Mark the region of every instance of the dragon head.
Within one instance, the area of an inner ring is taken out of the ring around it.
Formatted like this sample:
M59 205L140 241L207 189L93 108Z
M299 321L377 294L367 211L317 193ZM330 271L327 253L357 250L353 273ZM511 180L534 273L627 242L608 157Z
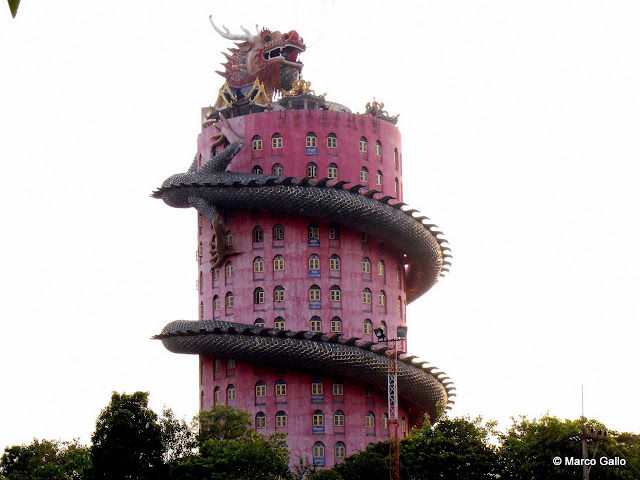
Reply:
M213 22L210 15L210 20L213 27L221 36L227 39L241 42L234 48L230 49L231 54L226 54L225 72L216 72L225 77L229 86L238 88L252 84L256 79L263 84L268 95L281 90L290 90L298 78L303 65L297 58L299 54L306 50L303 40L295 30L284 33L263 29L254 35L242 27L244 34L231 34L225 26L223 31L217 28Z

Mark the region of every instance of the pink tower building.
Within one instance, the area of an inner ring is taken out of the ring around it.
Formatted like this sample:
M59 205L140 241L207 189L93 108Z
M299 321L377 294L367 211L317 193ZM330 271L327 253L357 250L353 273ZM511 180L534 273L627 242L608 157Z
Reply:
M293 464L301 458L320 466L330 466L372 443L390 438L387 384L388 346L377 339L395 337L399 327L406 327L406 304L428 290L446 270L446 248L435 227L402 206L402 144L395 117L389 117L375 101L360 115L314 94L298 76L301 66L296 57L305 47L297 32L280 33L264 30L256 35L234 35L217 30L225 37L242 43L230 53L225 75L226 81L214 106L203 110L203 128L198 137L196 158L187 173L171 176L154 195L174 207L194 207L198 212L198 252L199 320L170 322L158 337L171 352L199 354L200 408L206 410L220 404L237 407L251 413L257 433L285 432ZM401 339L397 346L397 437L404 438L412 426L421 424L426 414L435 419L438 404L449 407L454 388L443 373L402 353L407 348ZM284 91L279 101L272 100L277 91Z

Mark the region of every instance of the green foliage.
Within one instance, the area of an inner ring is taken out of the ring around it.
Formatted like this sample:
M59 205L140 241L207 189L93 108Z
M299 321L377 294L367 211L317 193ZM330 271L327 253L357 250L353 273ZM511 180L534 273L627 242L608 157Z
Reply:
M160 468L164 449L162 437L162 428L157 422L157 416L148 406L148 393L142 392L136 392L130 395L113 392L110 403L100 414L96 423L96 429L92 437L93 445L91 451L94 469L95 478L112 480L127 479L150 479Z
M312 472L307 476L307 480L343 480L342 476L334 470L317 470L319 471Z
M382 442L368 448L364 451L348 457L344 461L333 468L342 478L352 480L385 480L389 478L388 463L388 442Z
M0 478L6 478L6 480L30 480L35 479L64 480L81 479L91 465L91 460L88 447L79 444L77 440L66 442L35 439L30 445L7 447L0 461Z
M21 0L8 0L9 5L12 16L15 18L18 8L20 1Z
M200 411L198 418L200 429L197 439L200 444L208 440L226 440L239 439L248 434L251 426L251 415L246 411L223 405L218 405L207 411Z
M196 436L194 432L195 428L188 425L184 419L177 419L171 409L164 407L158 422L161 428L164 450L163 459L165 463L169 463L177 461L181 459L188 458L194 455L197 447Z

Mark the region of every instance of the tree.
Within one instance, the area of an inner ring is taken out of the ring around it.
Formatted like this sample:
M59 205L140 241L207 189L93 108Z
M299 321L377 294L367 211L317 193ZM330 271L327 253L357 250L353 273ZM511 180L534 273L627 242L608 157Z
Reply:
M60 480L82 479L91 465L90 453L88 447L79 444L77 440L66 442L36 439L29 445L7 447L0 461L0 478L6 478L6 480L26 480L37 479Z
M18 8L20 1L21 0L8 0L9 5L12 16L15 18Z
M170 408L164 407L158 422L161 428L163 445L164 449L163 459L165 463L169 463L193 456L196 452L197 445L194 427L188 425L184 419L177 419Z
M158 423L156 414L148 406L148 392L136 392L130 395L113 392L109 405L102 410L96 423L96 429L92 437L93 445L91 449L95 478L112 480L127 479L148 479L158 472L163 464L162 457L164 450L161 427Z

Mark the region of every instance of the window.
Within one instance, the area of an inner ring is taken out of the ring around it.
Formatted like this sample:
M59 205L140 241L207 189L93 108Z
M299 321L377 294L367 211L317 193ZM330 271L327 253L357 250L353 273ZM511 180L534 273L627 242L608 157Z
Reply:
M227 388L227 399L228 401L232 401L235 400L236 396L236 390L234 385L232 384L230 384Z
M214 282L218 280L219 280L219 268L217 267L215 267L212 272L213 280Z
M259 412L256 414L255 421L255 428L257 429L261 429L266 428L266 414L263 412Z
M369 288L365 288L362 293L362 300L364 304L371 304L371 291Z
M263 319L261 318L259 318L255 320L254 325L257 327L263 328L265 327L265 323Z
M336 164L332 163L328 165L327 172L327 177L330 179L337 179L338 175L338 168Z
M395 178L394 185L394 192L397 193L399 192L399 182L397 178Z
M340 427L344 426L345 422L345 416L343 411L339 410L337 410L334 414L334 426Z
M385 276L385 265L384 261L380 260L377 265L377 268L378 276Z
M368 169L364 167L363 166L360 170L360 181L363 183L368 183Z
M336 383L338 382L334 383L332 387L332 391L333 395L338 396L342 396L344 391L344 387L342 383Z
M225 243L226 247L232 247L233 245L233 236L231 231L227 231L225 237Z
M254 151L258 151L262 150L262 140L260 136L257 135L253 137L252 142L252 150Z
M385 307L386 305L386 296L385 292L381 290L379 293L378 298L378 305L382 307Z
M225 276L228 278L233 276L233 266L232 262L227 262L225 266Z
M315 427L320 427L324 426L324 415L322 411L321 410L317 410L313 412L312 421L312 425Z
M341 300L341 288L335 285L331 287L330 292L330 300L333 302L340 302Z
M281 330L285 330L285 322L284 318L279 316L274 320L274 328L277 329Z
M277 163L273 165L272 170L272 174L275 175L282 176L283 174L283 167L281 164Z
M309 266L309 270L320 270L320 259L318 255L314 254L312 254L309 258L308 264Z
M214 392L214 405L219 405L221 401L221 392L219 387L215 387Z
M367 141L365 137L361 137L359 141L359 151L362 152L367 152Z
M310 224L308 228L308 239L311 240L319 240L319 227L315 224Z
M337 147L337 136L334 134L332 133L327 136L327 147L330 149L336 149Z
M368 384L366 384L365 387L365 396L368 397L373 397L374 394L372 385Z
M365 419L365 426L368 428L374 428L375 426L375 417L373 413L374 412L368 412Z
M233 369L235 369L236 364L236 360L232 358L228 359L227 360L227 368L228 370Z
M375 155L377 156L381 156L382 154L382 146L380 141L376 141L375 146Z
M313 458L316 459L323 459L324 457L324 444L321 442L315 442L313 448Z
M377 170L375 180L376 185L378 186L382 186L382 172L379 170Z
M200 320L202 320L204 315L204 307L203 302L200 302L199 309L199 314Z
M401 432L406 432L406 421L405 417L402 417L401 422Z
M312 285L309 290L309 298L310 302L313 302L320 301L320 291L321 293L320 287L316 285Z
M284 227L280 224L278 224L273 227L273 240L284 240Z
M282 255L278 255L274 257L273 261L273 265L274 271L284 271L285 261L284 257Z
M397 303L397 310L400 314L402 311L402 300L401 296L398 296Z
M279 411L276 415L276 427L280 428L287 427L287 414L283 411Z
M401 267L399 267L398 266L397 273L396 277L398 282L401 282Z
M225 302L226 308L233 308L234 304L233 292L227 292L226 296L225 297Z
M263 304L264 304L265 300L264 291L261 287L257 287L259 288L254 289L253 298L254 305Z
M272 149L282 149L283 147L283 139L281 134L277 133L272 136Z
M321 381L319 380L313 380L311 386L312 391L312 395L323 395L323 385Z
M312 162L307 165L306 170L306 176L312 178L316 178L318 173L318 169L317 164L316 164Z
M384 413L382 417L382 428L386 430L387 428L388 430L388 420L389 422L388 414Z
M216 312L220 310L220 301L218 295L215 295L213 298L213 308Z
M317 147L317 138L314 132L309 132L306 137L306 147L309 148L313 148Z
M371 263L369 259L365 257L362 261L362 272L365 273L369 274L371 271Z
M334 316L331 320L330 328L332 333L341 333L341 329L342 323L340 317Z
M283 286L276 286L274 289L274 302L284 302L285 300L285 290Z
M341 266L340 259L340 257L336 254L335 254L330 257L330 270L335 271L339 271Z
M286 382L283 380L277 380L275 384L275 395L278 396L286 396L287 392L286 387Z
M329 227L329 239L332 240L338 240L340 237L340 231L339 226L335 225L336 224L331 224Z
M253 230L253 242L257 243L262 242L263 242L264 238L264 234L263 230L261 226L256 226Z
M203 285L203 273L204 272L200 271L199 278L198 286L200 294L202 294L204 286Z
M366 335L371 335L372 333L372 324L371 320L367 319L365 319L363 323L363 334Z
M252 169L252 173L255 174L262 174L263 172L262 168L259 166L254 166Z
M396 147L394 150L393 158L394 164L397 170L398 168L398 151Z
M310 321L310 332L321 332L322 330L322 323L320 317L316 316L313 316Z
M264 261L262 257L256 257L253 262L253 271L256 273L263 273L264 271Z
M216 372L217 372L221 371L221 367L222 363L221 364L221 359L217 358L216 358L214 362L214 368Z
M341 459L345 458L346 452L346 448L344 443L340 441L338 441L335 446L334 449L334 457L337 459Z
M365 232L362 232L361 235L361 240L364 244L365 243L369 242L370 238L369 234Z

